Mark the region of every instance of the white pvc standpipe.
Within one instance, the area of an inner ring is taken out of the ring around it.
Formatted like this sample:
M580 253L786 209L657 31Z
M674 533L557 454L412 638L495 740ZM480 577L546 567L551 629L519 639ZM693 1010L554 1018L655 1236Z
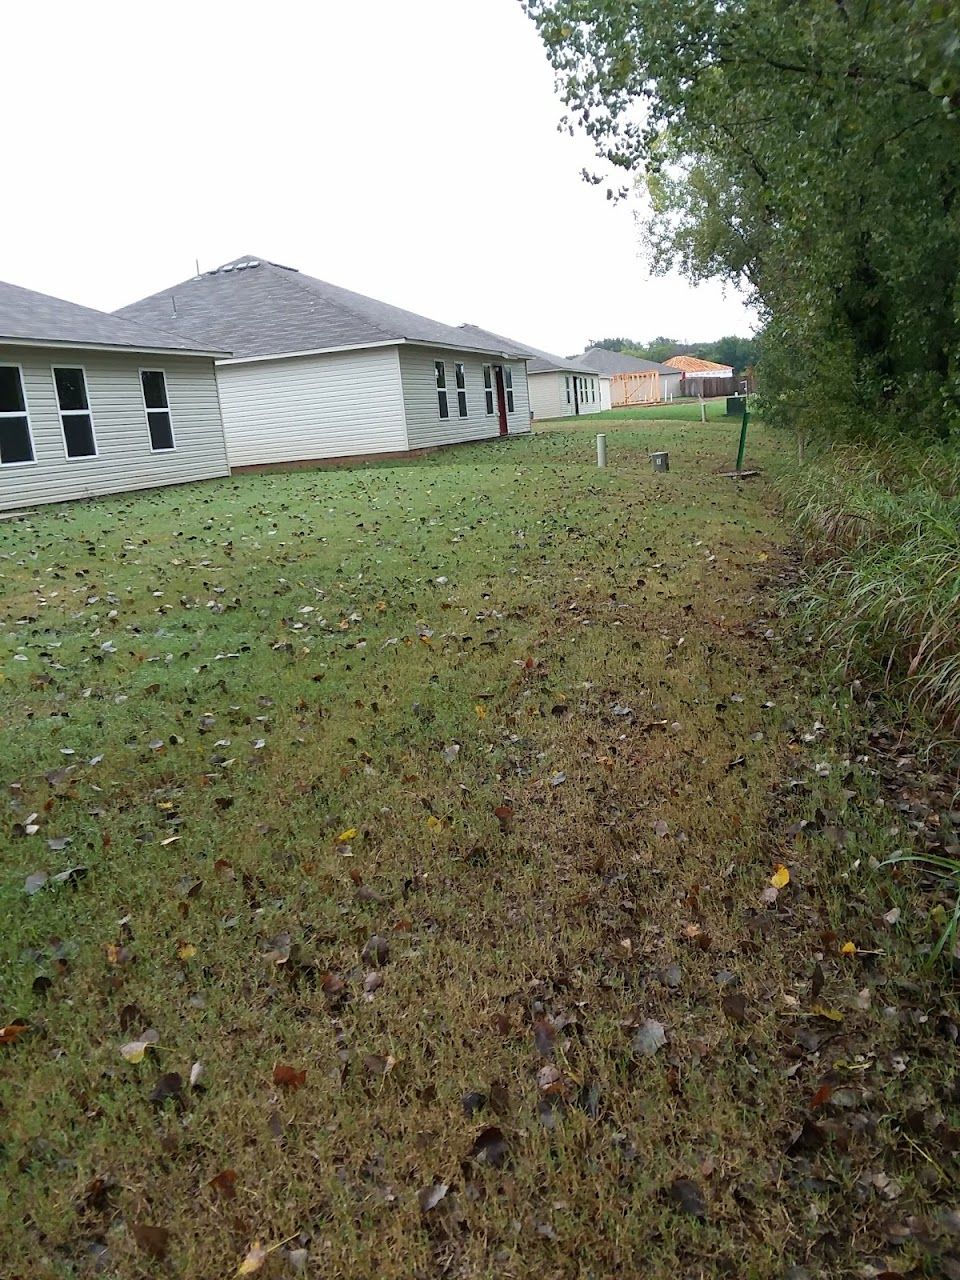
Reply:
M607 442L605 434L598 434L597 439L597 464L598 468L605 468L607 465Z

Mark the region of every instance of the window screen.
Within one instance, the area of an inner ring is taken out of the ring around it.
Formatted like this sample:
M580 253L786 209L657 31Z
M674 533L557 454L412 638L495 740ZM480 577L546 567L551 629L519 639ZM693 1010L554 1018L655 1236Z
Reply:
M0 366L0 466L34 461L34 454L20 368L16 366Z
M79 367L58 367L53 370L65 447L68 458L93 457L97 453L92 416L90 412L84 370Z

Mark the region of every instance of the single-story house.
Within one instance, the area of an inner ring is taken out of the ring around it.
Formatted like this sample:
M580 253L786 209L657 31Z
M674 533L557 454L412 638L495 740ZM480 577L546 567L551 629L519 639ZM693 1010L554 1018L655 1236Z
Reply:
M223 476L229 474L212 350L197 341L7 283L0 283L0 510Z
M475 340L461 330L319 280L291 268L247 254L117 311L118 316L170 329L174 332L233 353L216 364L228 458L233 469L397 453L530 431L530 417L525 360L500 344Z
M611 408L610 379L586 359L566 359L467 324L460 327L476 340L500 341L525 358L531 414L536 420L599 412Z
M681 375L678 370L668 365L599 347L593 347L586 351L582 359L600 370L610 378L612 405L616 407L670 401L680 394Z
M669 358L665 363L680 372L681 378L679 394L687 396L715 396L731 394L737 390L732 367L689 355L678 355Z

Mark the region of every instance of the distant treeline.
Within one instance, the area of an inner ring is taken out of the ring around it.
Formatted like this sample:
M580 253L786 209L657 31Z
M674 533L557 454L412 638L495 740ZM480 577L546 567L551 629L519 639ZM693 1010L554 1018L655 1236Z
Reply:
M624 338L610 338L589 342L586 349L599 347L659 362L678 354L692 355L721 364L732 366L737 373L742 373L749 367L755 366L759 357L758 339L733 336L728 336L712 342L685 343L666 337L658 337L646 343Z

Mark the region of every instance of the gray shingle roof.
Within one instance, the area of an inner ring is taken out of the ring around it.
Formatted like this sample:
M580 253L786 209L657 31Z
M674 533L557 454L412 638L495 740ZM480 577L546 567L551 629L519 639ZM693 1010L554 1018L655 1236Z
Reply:
M633 372L656 372L664 375L677 373L676 369L664 364L594 346L586 352L583 358L589 361L610 376Z
M209 349L191 339L148 327L143 324L4 282L0 282L0 342L34 342L39 345L51 343L87 347L114 347L138 351L167 350L186 353L199 353Z
M477 341L456 328L302 274L297 270L248 254L222 266L120 309L116 315L167 327L232 351L234 356L251 358L407 341L443 347L502 353L504 348Z
M468 334L475 340L497 341L504 345L504 349L527 359L527 373L532 374L556 371L595 375L603 373L593 362L577 359L569 359L549 353L469 324L462 324L460 330Z

